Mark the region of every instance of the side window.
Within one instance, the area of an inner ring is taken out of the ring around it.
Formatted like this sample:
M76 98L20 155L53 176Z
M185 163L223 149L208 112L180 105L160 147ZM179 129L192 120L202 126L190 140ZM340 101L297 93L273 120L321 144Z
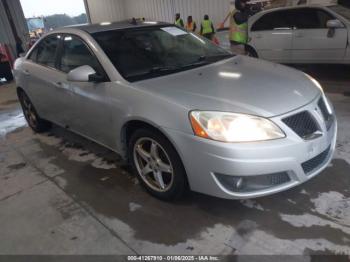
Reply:
M327 23L330 19L331 20L335 19L335 17L329 13L323 10L317 10L318 17L320 24L321 28L327 28Z
M306 8L304 9L299 9L294 11L294 15L295 25L297 29L319 29L326 28L327 21L334 19L335 18L325 11L320 9Z
M37 60L38 47L36 47L31 53L28 58L30 60L34 62L38 61Z
M279 29L283 29L292 28L293 26L291 22L290 15L290 11L278 11L270 13L269 13L263 16L257 21L252 25L251 31L267 31Z
M30 59L32 55L35 56L36 54L36 60L33 61L35 61L39 64L54 68L55 66L57 49L59 45L60 37L59 35L50 35L42 40L34 51L36 51L31 54Z
M101 69L101 67L97 59L91 52L85 44L80 38L73 36L65 36L63 40L63 46L60 64L59 67L61 71L67 73L76 68L84 65L88 65L92 67L97 73L104 75Z

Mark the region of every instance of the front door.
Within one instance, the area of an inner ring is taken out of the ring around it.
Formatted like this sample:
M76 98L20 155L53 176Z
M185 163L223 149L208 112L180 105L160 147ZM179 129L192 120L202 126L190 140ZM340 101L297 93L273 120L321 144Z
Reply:
M322 9L318 8L302 8L294 10L293 18L295 26L293 42L293 47L292 56L293 62L300 63L314 63L337 62L341 62L344 58L348 40L348 33L346 27L342 28L337 28L332 35L329 28L327 28L327 22L330 20L336 19L333 15Z
M107 80L108 78L98 60L85 42L80 38L74 35L65 35L63 40L62 51L59 60L59 69L63 72L67 74L72 70L83 65L89 65L100 75L105 77L106 81L101 83L87 82L68 82L66 79L64 84L66 84L74 91L74 100L68 121L68 126L73 130L98 142L107 146L112 146L116 137L113 135L110 129L112 124L110 108L109 91L110 86Z

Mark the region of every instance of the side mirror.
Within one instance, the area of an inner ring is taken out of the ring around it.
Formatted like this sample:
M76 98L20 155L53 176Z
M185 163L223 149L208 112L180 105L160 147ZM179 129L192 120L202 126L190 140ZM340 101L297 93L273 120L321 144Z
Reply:
M335 20L331 20L327 21L327 28L331 29L342 28L344 27L343 23L337 19L333 19Z
M87 82L91 81L90 78L92 75L96 75L96 71L91 67L87 65L83 65L85 66L81 66L72 70L68 73L67 80L71 82Z

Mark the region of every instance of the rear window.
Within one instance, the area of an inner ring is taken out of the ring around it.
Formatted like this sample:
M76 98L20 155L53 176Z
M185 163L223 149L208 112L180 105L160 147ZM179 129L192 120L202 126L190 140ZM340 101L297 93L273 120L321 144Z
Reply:
M52 35L45 37L35 48L32 52L29 57L29 59L39 64L54 68L55 68L56 57L60 39L61 35Z
M281 29L288 29L293 27L293 24L291 20L291 12L286 10L287 11L278 11L266 14L254 23L251 29L251 31L265 31Z

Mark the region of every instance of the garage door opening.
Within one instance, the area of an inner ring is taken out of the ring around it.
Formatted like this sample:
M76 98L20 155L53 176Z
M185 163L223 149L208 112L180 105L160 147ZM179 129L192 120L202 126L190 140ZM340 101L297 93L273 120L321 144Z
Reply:
M88 22L88 18L85 6L84 0L70 0L50 1L50 4L48 4L47 0L21 0L21 3L23 10L27 23L30 36L32 44L42 35L56 28L66 26L78 24L84 24Z

